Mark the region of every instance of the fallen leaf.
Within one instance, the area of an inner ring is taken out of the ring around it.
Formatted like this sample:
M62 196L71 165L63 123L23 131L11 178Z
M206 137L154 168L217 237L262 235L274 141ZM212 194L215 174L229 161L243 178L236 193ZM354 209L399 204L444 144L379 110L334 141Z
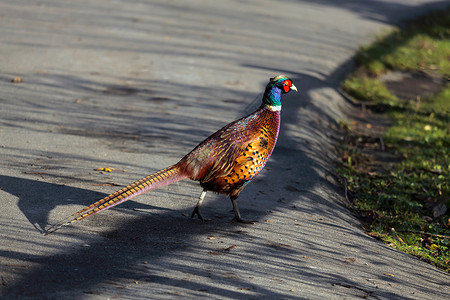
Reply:
M105 168L98 168L94 171L98 171L111 172L116 169L108 167L107 167Z
M384 275L394 277L395 275L387 273L384 273Z
M354 258L346 257L348 258L344 258L344 261L347 263L353 263L357 260Z
M16 83L23 83L23 79L19 76L15 76L11 81L11 82Z
M440 247L439 246L435 244L431 244L429 247L430 250L435 251L439 251L440 249Z
M234 246L231 246L225 249L225 251L230 251L234 248L238 246L236 245L232 245Z
M291 247L291 245L287 244L279 243L268 241L269 246L274 248L278 250L286 250L286 249Z

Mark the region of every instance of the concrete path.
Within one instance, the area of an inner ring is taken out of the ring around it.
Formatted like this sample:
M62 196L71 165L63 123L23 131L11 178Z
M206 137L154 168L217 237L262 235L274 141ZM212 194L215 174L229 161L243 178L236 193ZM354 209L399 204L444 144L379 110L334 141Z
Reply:
M423 0L264 1L103 1L18 0L0 2L0 291L4 299L134 299L143 298L342 299L346 298L393 299L450 299L450 276L413 257L396 251L364 234L356 218L346 209L342 191L332 178L335 135L331 125L345 118L346 104L334 89L351 66L350 60L358 46L373 39L375 34L401 20L447 3ZM242 217L260 220L254 226L232 223L231 202L223 196L208 194L203 212L212 220L206 223L188 218L202 189L195 183L184 181L142 196L49 236L41 236L41 229L135 180L176 162L199 142L225 124L243 115L249 106L254 106L269 78L280 73L290 74L301 93L287 95L284 100L281 133L277 147L265 170L242 193L239 201ZM103 174L93 170L101 167L116 168L112 173ZM11 83L14 76L20 76L24 83Z

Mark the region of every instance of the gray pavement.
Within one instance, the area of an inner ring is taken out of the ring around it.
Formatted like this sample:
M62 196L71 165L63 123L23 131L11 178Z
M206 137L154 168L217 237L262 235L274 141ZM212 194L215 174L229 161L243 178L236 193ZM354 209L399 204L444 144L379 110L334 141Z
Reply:
M342 191L333 179L334 143L336 138L331 126L345 117L348 106L335 90L340 79L351 67L351 58L358 46L373 39L374 35L406 18L449 3L422 0L310 1L60 1L52 0L26 1L0 1L0 220L0 294L3 298L62 299L214 298L269 299L450 299L449 275L411 256L396 251L364 234L358 221L346 208ZM206 223L188 218L202 189L195 182L183 181L147 194L48 236L41 236L42 228L133 181L174 163L208 135L243 114L261 93L269 77L281 73L289 74L301 92L285 96L279 142L265 170L244 191L238 201L243 218L260 220L254 225L240 225L232 222L231 202L225 197L208 193L203 213L212 220ZM103 174L93 170L100 167L114 167L114 172ZM24 83L10 83L13 76L21 76Z

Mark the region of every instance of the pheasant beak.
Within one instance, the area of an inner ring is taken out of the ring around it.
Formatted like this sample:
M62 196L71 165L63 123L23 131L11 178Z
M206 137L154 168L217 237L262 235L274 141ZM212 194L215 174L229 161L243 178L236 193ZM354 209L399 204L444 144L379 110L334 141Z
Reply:
M295 91L298 92L298 91L294 84L293 83L290 87L290 89Z

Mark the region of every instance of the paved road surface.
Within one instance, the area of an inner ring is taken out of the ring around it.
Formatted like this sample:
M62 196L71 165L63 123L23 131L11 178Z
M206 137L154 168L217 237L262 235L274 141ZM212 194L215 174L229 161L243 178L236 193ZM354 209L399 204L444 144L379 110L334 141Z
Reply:
M0 295L5 298L70 299L202 298L335 299L353 298L394 299L449 299L450 276L427 264L390 248L363 233L357 220L346 208L342 192L332 177L335 135L331 127L344 117L348 106L335 90L341 77L351 66L350 60L358 46L373 39L375 34L407 17L421 13L446 3L422 0L310 1L103 1L19 1L0 1L0 157ZM206 136L243 114L259 95L270 77L280 73L289 74L301 92L284 97L281 133L277 147L264 172L246 188L239 200L242 216L260 221L254 225L239 225L232 222L231 203L223 196L207 194L204 214L212 220L206 224L188 217L201 191L195 183L184 181L145 195L49 236L41 236L40 229L130 182L176 162ZM102 174L93 170L100 167L114 167L115 172ZM10 83L13 76L21 76L24 83Z

